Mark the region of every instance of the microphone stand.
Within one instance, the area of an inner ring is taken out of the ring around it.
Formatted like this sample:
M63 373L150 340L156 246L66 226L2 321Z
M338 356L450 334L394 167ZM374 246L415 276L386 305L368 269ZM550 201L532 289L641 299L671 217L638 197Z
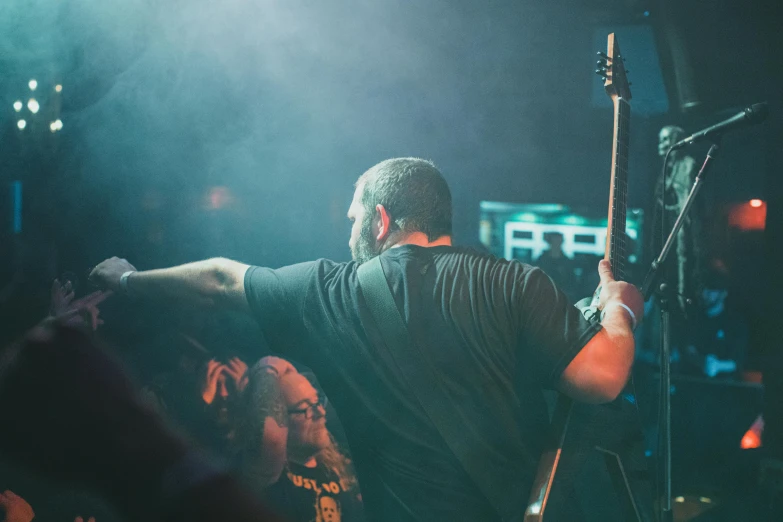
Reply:
M671 416L670 319L669 298L670 292L665 282L660 282L663 267L678 233L682 226L695 199L703 184L707 172L720 151L717 143L712 145L698 174L687 198L663 247L657 258L653 261L641 287L641 292L645 301L655 294L658 300L661 313L660 334L661 345L660 358L661 389L660 394L660 426L658 435L660 451L659 458L659 469L663 469L664 495L661 507L661 522L673 522L671 482ZM661 213L665 214L665 206ZM663 444L660 443L663 437Z

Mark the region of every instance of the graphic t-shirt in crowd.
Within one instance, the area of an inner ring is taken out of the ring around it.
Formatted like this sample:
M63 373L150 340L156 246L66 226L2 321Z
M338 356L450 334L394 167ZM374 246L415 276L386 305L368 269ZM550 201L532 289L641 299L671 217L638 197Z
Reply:
M521 512L527 498L548 423L541 387L553 385L567 365L601 326L587 322L543 271L516 261L500 260L465 249L445 246L427 248L407 245L387 250L379 256L396 303L416 344L435 369L441 386L464 421L464 432L450 435L462 437L477 459L495 478L491 487L507 500L508 510ZM311 367L341 417L354 459L368 521L409 521L498 520L494 511L427 416L387 350L358 285L356 262L342 263L320 260L277 269L251 267L244 278L248 302L272 348Z
M358 490L346 491L336 474L321 465L312 468L289 462L287 468L276 483L264 490L263 497L265 504L291 522L364 522L361 501L358 497Z

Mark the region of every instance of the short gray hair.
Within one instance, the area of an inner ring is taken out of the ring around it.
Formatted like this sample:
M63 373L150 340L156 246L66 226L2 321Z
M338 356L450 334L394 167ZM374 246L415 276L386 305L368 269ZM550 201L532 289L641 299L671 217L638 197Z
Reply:
M372 167L357 180L356 187L363 184L362 203L369 216L374 215L376 205L383 205L395 225L404 232L423 232L431 242L442 236L452 234L452 202L450 190L444 178L433 162L417 158L394 158L383 161Z

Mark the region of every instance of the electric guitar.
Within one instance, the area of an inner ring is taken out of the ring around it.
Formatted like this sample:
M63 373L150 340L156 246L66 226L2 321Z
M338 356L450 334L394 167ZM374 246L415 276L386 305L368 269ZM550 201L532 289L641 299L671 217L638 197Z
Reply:
M617 281L625 277L627 184L630 129L630 106L631 92L619 46L613 32L608 37L608 53L599 53L598 69L596 73L603 77L605 89L614 106L614 129L607 234L605 257L610 262L613 275ZM575 406L570 398L560 394L555 407L551 426L552 440L541 456L529 502L524 517L524 522L542 522L555 479L555 474L565 467L575 478L576 472L568 459L584 462L587 452L597 449L602 452L615 487L619 490L624 521L637 521L641 519L618 453L599 446L579 449L580 454L564 451L567 436L575 407L582 413L582 405ZM590 411L589 416L603 417L611 409L614 403L604 406L586 406L584 411ZM597 298L593 298L592 308L582 311L590 320L597 320ZM596 430L592 427L588 429L591 435L596 435ZM581 433L579 439L589 439Z

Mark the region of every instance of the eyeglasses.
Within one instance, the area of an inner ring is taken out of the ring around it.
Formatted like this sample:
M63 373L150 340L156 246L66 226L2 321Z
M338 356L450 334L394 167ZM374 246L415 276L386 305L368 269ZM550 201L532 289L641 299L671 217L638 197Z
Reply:
M319 396L318 401L314 404L308 401L306 401L307 406L303 408L299 409L289 409L287 410L289 414L300 414L305 416L305 419L312 419L317 413L319 418L325 414L326 407L328 403L328 398L324 396L323 397ZM318 409L319 406L324 409L323 415Z

